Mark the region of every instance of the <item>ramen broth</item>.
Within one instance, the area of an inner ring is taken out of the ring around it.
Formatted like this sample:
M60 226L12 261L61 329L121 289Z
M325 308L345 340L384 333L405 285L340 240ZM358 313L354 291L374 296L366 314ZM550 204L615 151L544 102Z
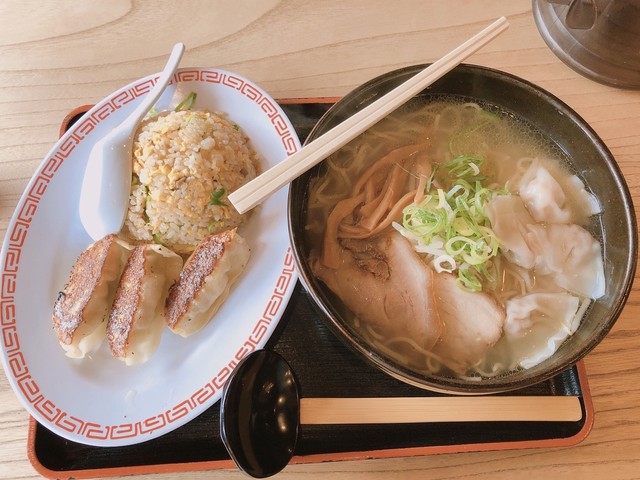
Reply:
M361 336L376 349L418 372L479 379L533 366L549 357L577 327L592 299L602 295L604 283L600 245L584 227L599 210L599 205L580 180L570 170L569 163L555 144L529 125L505 112L456 97L425 97L424 103L398 110L325 160L321 173L311 183L305 236L311 248L310 262L330 271L354 241L358 246L354 252L369 251L365 241L380 246L380 238L401 234L414 246L421 260L437 275L461 275L456 279L462 300L468 303L470 293L495 303L505 315L489 328L499 327L500 337L492 340L482 356L458 363L454 357L459 354L443 352L444 335L456 329L454 325L443 325L435 344L420 343L414 332L382 327L364 314L355 315L346 307L343 316ZM471 284L465 284L460 270L465 263L455 262L458 270L453 270L449 255L439 253L438 237L428 246L422 245L410 225L413 220L409 213L431 196L430 205L442 206L444 196L460 187L448 182L453 174L442 166L455 164L461 158L467 171L477 199L483 196L494 199L481 207L494 222L486 223L497 248L480 268L485 276L472 269ZM390 196L402 209L381 214L371 213L375 220L369 221L367 210L383 211L380 205L369 208L363 198L386 199ZM566 243L565 238L584 242L576 247L580 263L564 251L552 252L550 258L543 258L550 245ZM338 226L329 217L333 210L351 209ZM327 281L325 276L317 275L340 298L341 290ZM380 193L367 192L371 185L385 185ZM576 275L592 278L588 284L576 280ZM389 225L377 217L393 216ZM384 252L373 259L386 261ZM514 218L504 222L505 211ZM362 263L358 253L354 253L357 265ZM389 164L376 170L376 162ZM399 187L403 192L388 193Z

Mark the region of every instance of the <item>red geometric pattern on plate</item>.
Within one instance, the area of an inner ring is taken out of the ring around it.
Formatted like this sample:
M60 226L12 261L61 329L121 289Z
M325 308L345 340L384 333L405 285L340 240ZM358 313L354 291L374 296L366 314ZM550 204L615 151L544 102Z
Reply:
M11 372L18 381L18 385L25 398L32 404L34 405L42 399L41 391L34 379L28 373L28 369L21 351L11 356ZM21 377L16 376L16 368L21 366L19 372L27 372Z
M43 195L47 187L51 177L45 176L40 174L35 180L28 194L32 199L36 200Z
M259 103L265 98L262 94L254 85L248 83L244 83L239 87L239 91L245 96L254 102Z
M81 138L75 134L72 134L66 139L62 142L57 152L60 158L66 159L70 153L74 150Z
M203 387L196 391L192 396L193 401L197 404L205 404L209 399L213 397L216 391L215 387L209 383Z
M140 435L141 431L141 423L126 423L121 425L113 426L110 430L110 437L115 439L120 438L131 438Z
M5 271L10 272L17 272L20 259L20 254L21 250L18 248L12 247L7 248L7 253L6 257L7 259L7 263Z
M201 71L200 74L199 80L209 83L221 83L223 78L225 74L219 71Z
M137 422L130 422L117 425L104 425L86 421L61 410L53 401L44 397L38 384L31 375L20 346L20 340L15 324L16 319L15 288L21 253L30 225L48 185L64 161L76 147L81 140L112 113L148 91L157 82L155 77L139 83L119 93L108 102L99 107L71 129L69 134L42 166L22 203L16 220L7 235L8 241L1 274L0 289L0 324L2 328L2 344L8 358L9 371L23 396L44 419L70 433L94 440L120 440L150 433L182 418L201 405L205 404L214 394L222 389L226 380L236 365L244 356L257 348L284 301L284 297L294 278L295 266L290 248L286 251L283 267L270 299L248 338L231 359L209 382L197 390L188 398L162 413ZM288 154L294 153L297 149L294 138L284 119L272 102L259 91L239 77L215 71L203 70L187 70L176 74L173 81L180 82L198 80L221 84L237 90L260 107L268 115Z
M18 216L18 220L29 224L35 214L39 202L38 199L32 196L28 196L23 203L19 212Z
M43 168L41 173L45 178L51 179L61 165L62 165L63 159L58 157L51 157L46 163Z
M186 71L181 71L176 73L175 76L178 82L196 81L200 80L200 76L201 70L188 70ZM213 74L217 74L219 72L209 72ZM212 82L215 83L217 82Z
M158 77L154 77L146 81L137 84L132 87L132 92L135 96L133 97L136 98L141 95L148 93L156 83L159 76Z
M113 105L116 110L129 103L135 100L139 95L136 91L136 86L122 91L118 93L111 99L109 103ZM150 81L144 82L146 83Z
M187 398L167 411L167 417L170 423L180 419L188 414L192 410L196 407L196 405L191 398Z
M296 143L291 131L288 127L282 115L279 110L268 97L263 97L257 101L261 108L267 115L276 129L280 137L286 152L289 156L297 150Z
M78 135L85 136L94 130L95 126L99 123L100 119L94 114L90 116L84 116L82 120L78 124L77 131Z
M20 344L18 343L13 343L16 348L12 349L12 354L9 363L9 368L13 377L20 381L24 381L22 388L25 393L25 395L31 398L36 398L35 396L39 391L37 385L33 384L28 373L29 371L24 358L23 353L19 350ZM5 330L8 333L14 333L12 340L19 340L19 336L17 334L17 329L15 328Z
M115 106L110 103L106 103L96 109L90 116L99 122L105 119L112 113L117 109Z
M151 417L142 422L141 423L141 433L150 433L156 430L165 426L168 422L165 413L158 415L154 416L156 417Z
M222 84L229 87L234 88L242 93L242 90L245 84L244 80L237 76L231 74L231 75L227 74L222 77Z
M221 369L215 377L211 380L211 384L216 391L222 389L233 369L237 364L237 362L231 362Z
M50 422L55 423L56 419L60 417L64 413L59 409L49 400L43 398L41 402L40 401L36 407L37 409L43 416L43 417L50 421Z
M9 248L13 248L20 251L23 245L27 235L28 229L29 224L18 220L15 224L13 229L9 233L9 237L10 241Z
M15 324L15 305L9 302L5 301L0 301L0 315L1 325L6 326L11 326ZM17 341L12 341L13 335L7 339L6 345L12 349L20 347L19 346ZM8 333L11 330L7 330ZM17 337L14 338L17 340Z
M103 426L92 422L88 422L83 424L81 431L79 433L89 439L100 440L106 440L113 437L110 436L111 431L111 427L107 426Z
M55 422L55 425L66 431L70 433L76 432L81 430L84 423L81 419L75 418L77 417L67 415L63 413Z

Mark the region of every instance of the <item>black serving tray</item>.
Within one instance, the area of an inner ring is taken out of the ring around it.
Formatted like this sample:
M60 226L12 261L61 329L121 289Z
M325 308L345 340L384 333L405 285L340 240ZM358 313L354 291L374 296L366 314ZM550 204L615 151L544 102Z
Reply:
M587 437L593 422L593 410L584 364L581 362L552 379L507 395L551 395L578 396L582 407L582 418L576 422L483 422L379 425L303 426L292 463L434 454L438 453L574 445ZM95 447L72 442L56 435L32 419L29 432L28 454L33 465L42 475L52 478L87 478L134 474L229 468L235 468L219 437L219 402L188 423L165 435L140 444L120 447ZM358 357L331 333L312 305L312 301L299 281L277 329L267 345L283 355L291 364L299 380L303 397L376 397L437 396L441 395L405 384L379 371ZM302 141L335 99L280 100ZM61 133L87 110L89 106L78 108L65 119Z

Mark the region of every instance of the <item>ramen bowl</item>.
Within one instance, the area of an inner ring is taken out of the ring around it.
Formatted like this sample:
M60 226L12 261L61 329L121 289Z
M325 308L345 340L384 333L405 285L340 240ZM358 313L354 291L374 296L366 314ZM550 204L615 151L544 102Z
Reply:
M475 376L453 375L429 372L409 366L377 345L355 328L344 305L313 272L310 260L313 240L307 232L310 184L327 169L327 162L322 162L292 182L288 205L290 237L301 280L319 314L336 336L365 361L399 380L424 389L457 394L481 394L507 391L526 387L546 380L571 367L593 349L611 329L622 311L631 289L637 258L637 234L634 210L629 190L612 154L595 132L578 114L560 100L537 86L507 73L472 65L460 65L407 103L431 101L450 96L496 110L528 126L539 135L569 163L569 170L579 178L600 204L601 212L591 217L586 227L601 244L605 285L604 294L591 303L574 333L564 340L552 355L534 366L515 369L500 375ZM386 73L358 87L339 101L320 119L307 140L312 141L423 69L427 65L417 65ZM467 315L476 315L472 308Z

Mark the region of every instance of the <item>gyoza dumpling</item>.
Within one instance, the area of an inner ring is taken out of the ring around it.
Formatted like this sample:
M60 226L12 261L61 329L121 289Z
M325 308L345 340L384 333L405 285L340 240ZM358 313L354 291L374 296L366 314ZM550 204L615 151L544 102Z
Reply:
M182 266L182 258L170 250L160 245L140 245L135 247L126 264L117 290L107 325L107 336L113 356L124 361L129 365L142 363L148 360L157 349L164 326L163 314L163 306L169 288L178 277Z
M184 337L191 335L201 329L208 323L227 297L232 285L246 266L250 255L249 247L243 238L234 229L221 233L212 235L206 238L199 244L186 262L179 279L170 289L165 306L165 320L172 331Z
M105 337L107 319L124 265L130 253L131 247L112 233L95 242L80 254L72 268L69 280L55 302L53 312L53 326L59 341L68 356L74 358L82 358L101 344Z

